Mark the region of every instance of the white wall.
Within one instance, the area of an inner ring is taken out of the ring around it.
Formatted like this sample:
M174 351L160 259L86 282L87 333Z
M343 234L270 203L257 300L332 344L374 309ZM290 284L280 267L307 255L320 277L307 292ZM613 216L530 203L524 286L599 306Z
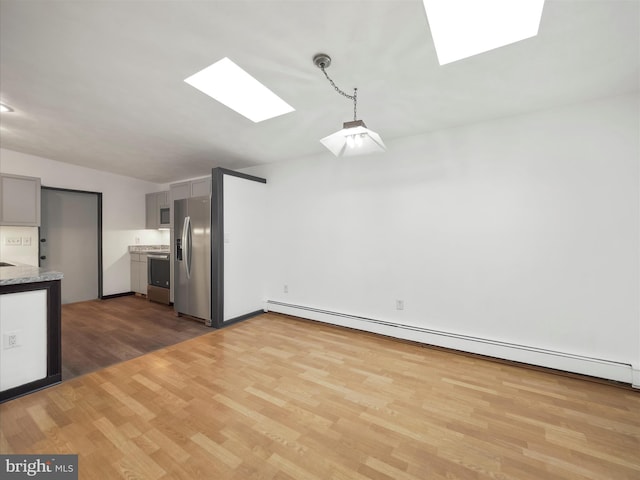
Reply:
M155 230L145 230L145 193L167 189L167 185L160 185L128 177L117 175L0 148L0 172L29 176L40 177L42 186L98 192L102 192L103 224L103 295L109 295L130 291L130 262L127 247L134 244L168 244L168 233Z
M227 175L223 175L224 256L224 309L223 320L225 321L263 309L266 296L266 272L264 267L268 253L265 249L264 233L266 221L265 214L266 184Z
M431 133L389 142L387 154L341 159L326 155L252 168L244 172L268 178L267 293L270 300L381 320L390 323L384 326L272 305L270 309L417 340L631 382L631 364L635 365L635 384L640 385L639 242L639 134L638 95L630 95ZM395 299L405 300L404 311L395 310Z
M19 262L27 265L38 266L39 262L38 256L39 250L39 236L37 227L28 227L0 226L0 261L13 262ZM19 239L20 244L14 244L15 239Z

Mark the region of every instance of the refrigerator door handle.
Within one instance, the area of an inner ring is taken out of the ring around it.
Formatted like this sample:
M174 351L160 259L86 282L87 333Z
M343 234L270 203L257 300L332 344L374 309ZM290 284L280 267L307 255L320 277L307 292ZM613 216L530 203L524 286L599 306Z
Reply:
M188 216L188 233L187 231L188 249L187 255L188 263L188 278L191 278L192 262L192 229L191 218L192 217Z
M191 225L190 216L186 216L184 220L182 236L183 256L185 264L186 277L189 279L191 278Z

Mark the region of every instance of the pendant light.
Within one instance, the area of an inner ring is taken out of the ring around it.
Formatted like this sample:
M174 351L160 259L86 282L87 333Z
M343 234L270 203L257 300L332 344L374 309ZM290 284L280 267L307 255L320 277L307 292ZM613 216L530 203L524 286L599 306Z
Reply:
M331 58L325 54L316 54L313 59L314 64L321 69L327 79L336 91L343 96L353 101L354 105L354 121L344 122L342 129L320 140L322 144L336 156L352 156L380 152L384 152L386 148L380 136L375 132L367 128L363 121L357 119L357 88L354 88L354 95L349 95L337 87L333 80L328 76L326 69L331 65Z

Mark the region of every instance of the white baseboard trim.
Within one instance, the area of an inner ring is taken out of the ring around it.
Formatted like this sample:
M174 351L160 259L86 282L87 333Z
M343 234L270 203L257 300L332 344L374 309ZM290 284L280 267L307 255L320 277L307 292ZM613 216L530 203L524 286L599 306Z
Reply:
M632 365L619 362L530 346L498 341L486 338L474 337L409 325L398 324L386 321L362 317L310 307L268 300L265 305L265 310L379 334L402 339L518 362L632 384L635 388L640 388L640 378L637 370L632 369Z

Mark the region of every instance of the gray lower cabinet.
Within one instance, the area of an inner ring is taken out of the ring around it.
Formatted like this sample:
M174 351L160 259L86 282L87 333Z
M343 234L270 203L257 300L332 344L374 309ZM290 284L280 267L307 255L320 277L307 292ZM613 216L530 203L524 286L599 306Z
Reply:
M131 291L145 295L147 295L148 278L147 259L147 254L130 253L131 261L130 269L131 277Z
M8 174L0 174L0 225L15 226L40 226L40 194L41 188L40 179L35 177L30 177Z

